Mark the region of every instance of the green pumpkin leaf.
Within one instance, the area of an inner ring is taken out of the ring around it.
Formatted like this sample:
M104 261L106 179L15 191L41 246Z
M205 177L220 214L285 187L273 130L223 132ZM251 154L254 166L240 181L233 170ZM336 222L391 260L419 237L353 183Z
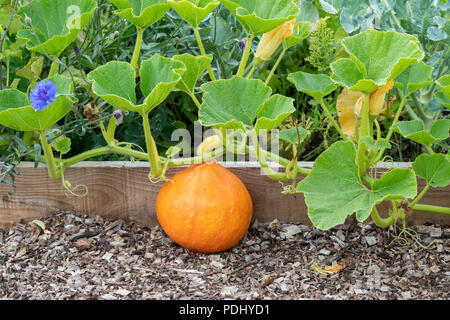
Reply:
M407 138L416 142L427 146L438 141L443 141L449 137L450 123L450 119L438 119L433 125L429 131L425 130L423 120L418 120L404 121L397 123L393 129L396 132L400 133L403 137Z
M116 108L131 111L138 111L136 107L135 79L136 73L130 65L129 63L123 62L112 61L92 71L88 75L88 79L93 82L92 90L97 95Z
M445 95L450 99L450 75L445 75L437 80L436 83L442 90Z
M171 7L167 0L108 0L115 5L119 9L114 13L132 23L137 27L142 28L146 28L158 21L164 16Z
M424 178L432 187L445 187L450 184L450 159L443 154L435 154L431 155L427 154L422 154L417 158L412 165L413 169L417 176Z
M293 35L285 39L285 42L286 48L290 48L296 45L305 39L310 35L310 30L312 26L312 23L308 21L300 21L302 22L297 22L294 27L293 34Z
M182 80L177 84L176 88L185 92L189 94L194 92L196 84L198 80L202 75L210 64L211 64L213 57L212 55L202 56L195 56L188 54L174 55L172 59L182 62L186 67L186 71L182 76Z
M145 97L143 110L146 114L163 102L182 78L181 77L186 70L184 63L173 59L163 57L155 54L150 59L143 61L140 71L142 93L143 93Z
M296 6L295 1L289 0L280 0L276 1L270 0L219 0L243 25L247 30L247 31L256 36L270 31L276 28L282 24L297 17L299 13L299 8Z
M181 79L181 75L185 72L185 66L182 62L167 58L157 55L153 55L150 59L142 61L140 72L141 82L141 90L145 97L143 104L137 105L135 89L136 83L135 76L135 72L129 63L116 61L110 62L96 69L88 74L88 79L93 82L92 88L94 93L116 108L131 111L148 113L154 108L163 102Z
M356 149L353 143L341 141L334 144L319 156L315 162L310 174L298 184L296 191L304 193L310 219L317 228L326 230L345 222L346 218L356 212L356 219L361 222L367 219L375 205L385 200L392 199L413 198L417 192L416 178L413 171L409 169L395 169L384 175L381 179L374 182L372 190L367 189L361 181L358 172L358 166L356 162Z
M296 86L297 90L307 94L318 100L319 100L328 95L337 89L335 85L327 75L321 74L312 74L300 71L298 72L289 74L287 79Z
M255 127L257 135L260 130L265 130L269 131L276 128L290 115L295 111L294 103L294 99L290 98L277 94L272 96L258 109L257 114L257 119Z
M97 7L97 2L93 0L34 0L27 5L20 8L19 13L22 18L29 17L32 22L32 27L20 30L17 37L27 41L27 48L35 52L44 53L55 56L59 56L76 38L90 20Z
M199 25L220 3L216 0L168 0L172 8L188 23L195 28L199 26Z
M433 81L431 77L433 71L433 67L427 65L422 62L418 62L411 65L404 71L398 76L394 80L395 86L402 90L406 96L428 85Z
M342 44L350 59L343 58L336 61L331 64L332 74L332 78L334 82L347 88L354 91L361 91L366 93L370 93L377 89L396 77L406 69L410 65L423 59L424 54L420 47L418 40L415 36L390 31L384 32L373 30L367 30L359 34L342 39Z
M31 105L23 106L19 106L23 103L18 104L16 107L12 106L6 110L0 111L0 124L18 131L24 131L45 130L61 119L71 110L72 102L68 97L61 97L63 96L57 98L52 104L42 111L36 111ZM0 104L3 99L3 95L0 95ZM16 91L15 89L10 89Z
M308 136L308 132L304 128L300 127L298 127L298 132L296 127L292 127L292 128L281 130L279 133L279 138L296 146L298 145L299 141L298 133L299 134L300 134L300 142L304 141Z
M439 104L440 104L446 108L450 109L450 97L449 97L442 91L438 89L438 90L435 91L435 96Z
M250 80L235 76L231 79L214 81L202 85L201 88L204 93L203 100L199 113L199 118L203 126L210 127L224 127L230 129L241 129L245 130L245 126L252 126L257 114L258 109L264 104L271 94L271 89L260 80L254 79Z
M55 101L42 111L37 111L32 107L26 94L14 89L9 89L0 91L0 124L19 131L24 131L45 130L64 117L67 113L71 111L71 107L73 102L71 98L67 96L71 94L73 90L73 86L70 79L58 75L49 79L57 86L57 95L65 95L63 96L58 96Z

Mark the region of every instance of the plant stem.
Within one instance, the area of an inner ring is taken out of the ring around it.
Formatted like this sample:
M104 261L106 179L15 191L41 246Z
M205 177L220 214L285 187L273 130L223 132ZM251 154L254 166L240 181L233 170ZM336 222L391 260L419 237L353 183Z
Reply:
M10 74L10 57L8 57L6 61L7 61L6 68L7 75L6 76L6 87L9 87L9 83L10 77L9 72Z
M248 60L251 49L252 44L254 37L254 35L250 35L250 37L249 37L240 63L239 68L237 72L237 76L242 77L243 77L244 73Z
M407 110L410 116L415 120L421 120L421 119L411 107L412 106L406 105L406 107L405 107Z
M382 228L386 228L390 226L395 223L396 219L397 218L393 215L391 215L387 218L383 218L379 216L378 211L375 206L374 206L371 212L371 215L372 219L377 226Z
M149 156L149 160L151 171L153 177L159 177L162 173L162 169L160 160L156 144L152 136L151 131L150 125L148 117L148 113L143 112L141 115L143 119L143 123L146 142L147 152Z
M410 207L412 207L416 205L419 200L423 197L430 187L430 186L428 183L421 192L414 200L410 205Z
M248 79L252 79L250 78L252 77L254 72L256 68L256 64L253 63L253 65L251 69L246 78Z
M414 206L410 205L410 206L413 210L418 211L434 213L450 215L450 208L444 207L435 206L431 205L419 204L415 204Z
M328 118L332 124L341 136L342 137L344 141L348 140L347 136L344 133L339 125L331 114L327 107L326 106L323 100L323 98L321 98L319 102L326 114Z
M211 160L221 156L224 154L226 149L223 147L221 147L211 152L201 156L192 157L190 158L170 159L168 162L168 167L182 166L195 164L199 164L209 160Z
M198 27L194 27L194 32L200 51L203 56L206 56L206 52L203 45L200 34L199 35ZM208 69L207 69L211 80L215 82L216 78L214 74L210 65L208 65Z
M283 47L283 49L278 58L275 64L271 70L265 82L266 86L269 83L276 70L281 62L287 50L287 48Z
M102 147L91 150L85 152L75 156L68 159L63 160L62 163L63 168L66 168L82 161L95 157L104 155L109 153L113 153L131 157L134 158L149 161L148 154L141 152L120 147L116 145L111 145Z
M52 179L59 179L61 175L56 164L56 160L55 160L53 152L50 145L49 145L46 137L45 130L42 130L40 134L40 140L46 161L48 169L49 174Z
M362 112L361 126L360 131L358 145L357 157L357 161L359 169L359 173L362 178L364 176L367 168L366 163L366 145L360 140L369 135L370 130L369 125L370 125L369 112L370 94L366 93L364 95L364 104Z
M131 63L130 63L132 68L137 71L139 58L140 56L141 49L143 37L145 30L145 28L136 27L137 29L137 37L133 54L131 61Z
M266 161L265 155L262 154L261 150L256 133L254 133L250 135L256 150L256 154L258 161L266 175L271 179L283 181L290 180L287 176L286 173L278 173L272 170L268 165Z
M398 109L395 117L390 127L385 140L389 142L391 138L393 133L394 133L393 129L394 127L397 123L399 119L405 105L407 96L402 96L402 98ZM385 151L385 148L384 148L380 150L377 156L373 162L372 165L378 163L383 155Z
M286 166L284 167L288 166L291 161L267 151L263 150L261 150L261 154L268 159L278 163L281 165ZM297 169L297 173L301 175L306 176L311 172L311 169L301 168L303 167L298 167ZM258 155L256 149L252 146L247 146L246 148L246 152L254 156Z

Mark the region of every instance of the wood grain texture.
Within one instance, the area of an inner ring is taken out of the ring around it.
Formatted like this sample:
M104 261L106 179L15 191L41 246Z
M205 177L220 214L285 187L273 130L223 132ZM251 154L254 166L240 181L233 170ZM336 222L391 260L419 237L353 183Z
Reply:
M101 216L108 219L121 219L150 227L157 224L155 209L156 198L162 183L154 184L150 183L147 177L149 170L147 164L140 162L136 163L124 162L83 162L66 170L65 177L73 186L80 185L86 185L89 191L87 196L80 198L68 195L60 180L52 180L48 177L47 168L41 165L35 169L32 163L22 163L18 168L19 175L16 180L17 191L16 195L8 195L12 187L0 183L0 228L6 229L16 222L27 222L53 214L59 211L72 211ZM254 218L261 222L269 222L276 218L282 222L293 222L310 225L303 194L287 195L281 194L282 188L279 182L270 179L263 175L259 166L255 163L235 163L225 165L242 180L247 187L252 197L254 206ZM420 203L450 207L450 187L430 190ZM450 225L450 216L436 214L416 212L408 219L408 223L421 224L428 221L445 225ZM184 168L173 168L168 173L169 178ZM381 212L387 213L387 204L379 205ZM388 164L382 164L379 169L380 173L388 168ZM396 164L395 167L409 167L408 163ZM300 163L305 167L311 167L312 163ZM423 188L424 182L419 181L419 191Z

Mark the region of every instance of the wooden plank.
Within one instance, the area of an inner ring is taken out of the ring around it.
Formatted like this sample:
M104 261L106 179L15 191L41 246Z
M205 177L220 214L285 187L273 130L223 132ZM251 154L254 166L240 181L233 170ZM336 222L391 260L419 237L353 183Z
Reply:
M87 213L91 215L99 215L109 219L121 219L138 223L142 225L151 227L157 224L155 213L156 198L162 183L154 184L150 183L147 178L149 170L148 165L143 162L83 162L66 170L65 177L73 186L80 185L86 185L88 189L88 195L80 198L68 195L60 180L50 180L45 166L33 167L33 163L22 163L18 168L19 175L16 180L17 192L14 196L8 195L12 187L0 183L0 228L6 228L17 222L27 222L50 215L59 211L71 211ZM282 222L294 222L309 225L310 221L307 216L307 209L302 194L288 195L281 194L282 189L280 182L269 179L262 174L260 167L257 163L239 163L223 164L242 179L251 194L254 205L254 217L262 222L269 222L276 218ZM420 203L450 207L450 187L445 188L431 189ZM415 213L407 220L414 224L422 224L427 221L446 225L450 224L450 216L427 213ZM379 165L379 173L393 167L410 167L410 163L388 163ZM173 168L168 173L169 178L184 168ZM387 205L380 205L380 210L387 213ZM311 167L312 163L299 163L304 167ZM419 191L423 186L425 182L419 181Z

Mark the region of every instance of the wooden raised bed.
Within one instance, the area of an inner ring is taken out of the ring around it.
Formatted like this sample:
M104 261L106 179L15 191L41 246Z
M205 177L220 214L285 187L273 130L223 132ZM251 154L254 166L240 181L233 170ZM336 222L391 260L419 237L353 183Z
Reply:
M121 219L135 222L142 225L151 227L157 224L155 209L156 198L162 183L156 184L150 183L147 177L149 171L148 164L144 162L82 162L66 170L65 177L74 186L78 184L86 185L89 191L88 195L82 198L67 195L61 181L50 179L44 164L34 169L34 164L24 162L17 168L19 175L16 179L17 192L14 196L7 193L12 191L10 186L0 183L0 228L6 229L16 222L27 222L53 214L59 211L72 211L101 216L110 219ZM303 194L287 195L281 194L282 189L279 182L270 179L262 174L259 164L251 162L239 162L223 164L242 179L252 195L254 206L254 217L261 222L270 222L276 218L281 222L294 222L310 225ZM419 203L450 207L450 187L431 189ZM415 212L407 221L413 224L422 224L428 221L439 224L450 225L450 217L446 215L419 212ZM411 163L383 163L378 166L380 172L389 168L410 167ZM170 177L183 168L173 168L166 174ZM310 168L313 164L301 162L301 166ZM419 191L424 187L424 181L419 181ZM381 212L387 212L386 207L380 206Z

